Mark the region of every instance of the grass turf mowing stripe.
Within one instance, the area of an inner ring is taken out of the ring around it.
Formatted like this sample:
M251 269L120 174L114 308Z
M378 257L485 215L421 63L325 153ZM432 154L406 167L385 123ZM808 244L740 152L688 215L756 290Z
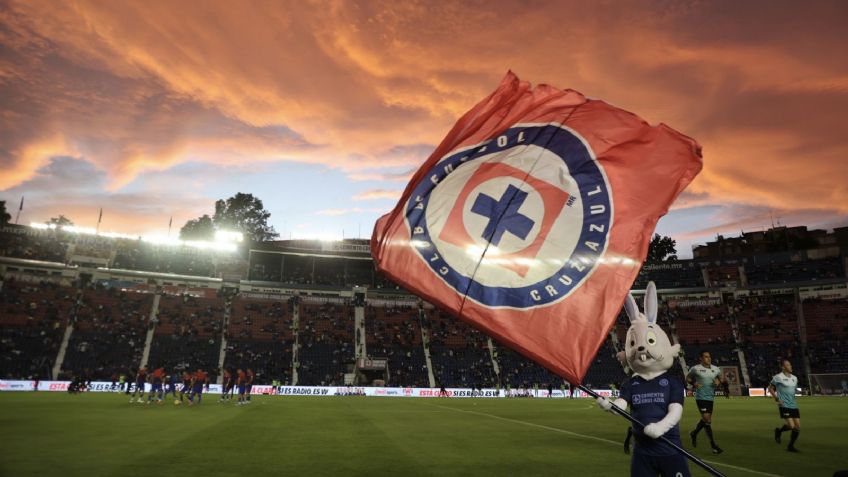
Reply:
M461 413L465 413L483 416L499 420L533 427L591 440L599 441L621 447L622 443L603 438L582 434L567 430L524 421L517 420L486 413L475 411L458 409L447 406L425 403L424 405L436 407ZM729 464L701 459L706 463L725 467L767 477L784 477L780 475L762 472L756 470Z

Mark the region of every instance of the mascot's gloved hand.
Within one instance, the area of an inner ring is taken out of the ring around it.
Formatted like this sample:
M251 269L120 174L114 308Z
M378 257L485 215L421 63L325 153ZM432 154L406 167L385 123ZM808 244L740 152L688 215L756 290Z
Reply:
M655 439L663 435L676 425L681 420L683 408L679 403L671 403L669 407L667 415L660 421L646 425L644 429L644 434L654 439Z
M601 409L607 411L611 411L613 405L623 410L626 409L627 403L624 399L619 398L614 401L611 401L607 398L603 397L599 397L596 401Z

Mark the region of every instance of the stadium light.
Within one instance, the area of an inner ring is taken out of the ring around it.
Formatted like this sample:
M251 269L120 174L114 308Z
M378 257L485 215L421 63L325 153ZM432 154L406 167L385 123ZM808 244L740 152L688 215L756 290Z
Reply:
M239 243L243 241L243 234L239 232L219 230L215 232L215 242L231 243L235 242Z
M146 234L141 236L109 231L110 232L99 232L95 229L91 228L66 225L62 226L51 224L31 222L29 227L40 230L54 230L58 229L68 233L82 235L93 235L109 239L139 240L150 244L166 246L182 246L206 250L228 252L235 252L238 248L237 243L243 241L243 235L237 232L225 232L219 237L216 233L216 241L184 241L161 234Z

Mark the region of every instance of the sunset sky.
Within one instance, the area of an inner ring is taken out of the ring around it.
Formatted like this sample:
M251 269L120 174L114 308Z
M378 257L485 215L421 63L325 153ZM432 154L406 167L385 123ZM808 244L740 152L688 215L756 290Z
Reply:
M494 89L508 69L529 82L571 88L636 113L652 123L665 122L703 145L704 170L659 225L658 232L677 238L680 256L691 257L691 246L716 237L765 228L772 223L828 228L848 223L848 1L785 2L465 1L310 2L306 1L0 1L0 198L14 216L22 196L26 197L20 222L43 221L62 213L81 226L94 226L101 206L104 210L102 229L131 233L165 230L172 215L176 229L190 219L213 211L213 201L242 191L263 199L278 232L287 237L369 237L375 219L393 206L411 172L423 162L459 116Z

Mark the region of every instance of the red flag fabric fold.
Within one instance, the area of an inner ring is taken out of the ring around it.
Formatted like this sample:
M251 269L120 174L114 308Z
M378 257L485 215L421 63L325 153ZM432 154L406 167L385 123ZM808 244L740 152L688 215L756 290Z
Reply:
M644 259L657 221L702 168L700 145L666 125L652 126L635 115L569 89L561 90L547 85L531 86L510 72L492 94L462 116L410 181L396 207L378 220L372 238L372 254L378 269L400 285L471 324L575 384L580 383L614 321Z

